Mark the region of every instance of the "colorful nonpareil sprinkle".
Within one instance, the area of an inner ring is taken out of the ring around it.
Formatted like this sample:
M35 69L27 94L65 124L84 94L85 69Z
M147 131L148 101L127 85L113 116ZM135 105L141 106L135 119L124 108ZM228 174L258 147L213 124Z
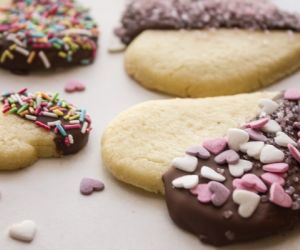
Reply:
M2 110L3 113L7 113L14 114L34 123L38 126L46 130L58 133L64 138L65 145L74 144L74 138L70 132L75 129L79 130L83 134L88 133L91 129L91 119L87 114L85 109L79 109L59 97L58 93L53 94L44 92L37 92L33 94L28 92L27 89L23 89L16 93L6 93L1 96L1 101L3 105ZM81 118L74 121L73 117Z
M57 60L62 59L68 64L72 62L76 56L78 63L85 59L85 64L91 63L96 55L97 45L97 40L99 33L97 25L90 15L88 9L81 6L74 0L14 0L9 7L0 9L0 42L4 49L0 50L0 63L3 64L15 59L29 65L34 63L39 60L38 65L42 65L47 69L51 68L53 65L57 64ZM88 51L90 53L83 53L78 57L79 50Z

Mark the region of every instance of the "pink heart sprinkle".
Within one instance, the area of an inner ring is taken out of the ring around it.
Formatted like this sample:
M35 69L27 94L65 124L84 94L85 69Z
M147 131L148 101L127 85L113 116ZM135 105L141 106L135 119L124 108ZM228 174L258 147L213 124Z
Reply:
M269 200L273 203L277 205L282 207L289 208L292 206L292 200L291 198L278 183L273 183L270 188L270 195Z
M66 92L70 93L78 91L81 92L79 91L84 91L85 89L85 84L84 86L81 82L74 80L67 82L64 89Z
M259 129L263 127L268 123L269 119L270 118L264 118L254 121L251 122L246 124L245 126L246 128Z
M221 165L226 163L231 164L236 164L239 160L240 158L238 154L233 150L227 150L217 155L214 159L214 160L216 163Z
M219 138L215 139L212 139L204 141L203 146L210 152L216 155L220 153L225 149L227 145L227 140L226 142L225 138Z
M233 180L232 184L234 188L239 189L246 190L251 192L258 193L258 191L254 188L250 188L243 185L244 183L244 181L238 178L237 178Z
M260 178L254 174L246 174L241 178L242 182L243 180L242 185L249 188L253 188L259 192L263 193L267 191L267 187L266 186Z
M283 177L277 174L271 173L265 173L261 175L261 178L269 185L273 185L271 184L276 183L280 185L284 185L285 181Z
M267 137L262 133L253 129L249 128L245 129L245 130L249 135L251 140L257 141L261 141L263 142L267 141Z
M214 206L222 206L228 199L230 195L230 190L222 184L218 182L214 181L210 181L208 185L210 192L212 193L211 200Z
M209 151L204 148L204 147L200 145L195 145L197 146L193 146L186 150L186 154L188 154L205 160L210 158L211 155L210 155Z
M297 149L296 147L291 144L288 144L288 148L290 153L295 160L299 163L300 163L300 153Z
M271 164L268 164L263 166L263 170L274 173L284 173L288 171L289 167L290 166L286 163L275 163Z
M105 188L104 183L98 180L90 178L84 178L81 180L80 187L80 192L84 195L88 195L94 192L95 191L101 191Z
M211 192L208 184L198 184L198 185L190 190L191 193L198 196L197 197L198 201L202 203L209 203L211 200L212 193Z
M300 90L293 89L289 89L285 92L284 97L284 99L291 100L300 100Z

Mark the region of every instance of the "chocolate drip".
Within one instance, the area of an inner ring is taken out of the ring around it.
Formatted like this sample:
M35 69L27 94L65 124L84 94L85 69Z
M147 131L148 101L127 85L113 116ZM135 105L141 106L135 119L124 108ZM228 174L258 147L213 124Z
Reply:
M291 228L298 222L299 216L300 203L299 199L300 195L300 174L299 170L300 164L295 161L291 156L287 148L276 146L286 154L286 161L290 166L289 170L285 177L285 181L284 189L288 191L293 199L293 208L282 208L268 201L268 193L261 195L261 201L253 215L249 218L243 218L237 213L238 205L234 203L231 196L222 207L216 207L211 204L202 204L197 199L189 190L177 189L172 186L172 181L176 178L187 174L182 171L172 167L164 174L163 179L165 187L165 195L169 213L174 222L181 228L195 234L202 241L213 245L220 246L243 241L249 241L275 234L281 233ZM282 127L284 132L297 142L297 130L293 126L294 122L299 122L299 106L298 102L284 100L281 98L276 100L280 105L279 109L271 115L271 119L276 120ZM204 165L208 166L217 171L223 168L226 179L224 185L232 192L234 189L232 185L233 178L229 172L227 166L221 166L215 163L212 156L209 160L200 160L197 168L194 174L199 175L199 183L207 183L208 181L200 176L200 168ZM251 172L259 177L263 172L262 164L243 153L239 152L240 158L254 162L254 166ZM275 145L274 138L275 134L266 134L269 139L267 143Z

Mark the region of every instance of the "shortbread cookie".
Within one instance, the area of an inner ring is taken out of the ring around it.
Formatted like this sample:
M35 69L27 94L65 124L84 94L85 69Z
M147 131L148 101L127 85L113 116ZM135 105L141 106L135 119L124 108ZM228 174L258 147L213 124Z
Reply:
M159 164L163 170L163 161L169 156L167 152L181 150L181 155L169 160L169 169L163 175L165 196L170 216L178 226L196 235L203 242L219 246L266 237L275 234L282 233L291 228L296 224L299 218L300 202L299 198L300 192L300 123L299 114L300 90L291 89L282 93L240 95L233 97L221 97L204 99L198 110L190 105L185 107L184 102L191 102L185 99L179 106L167 110L169 104L153 105L143 117L134 118L136 111L139 107L127 112L127 118L119 118L123 127L119 125L119 132L126 136L126 143L116 146L116 157L124 161L127 166L128 174L132 174L133 169L138 174L147 170L149 178L153 177L153 171L157 171L154 164ZM139 132L129 134L127 124L132 124L144 133L147 131L149 135L143 135ZM191 144L184 149L180 148L189 137L198 138L197 142L190 140ZM209 101L210 106L206 106L207 114L198 115L205 106L205 101ZM156 122L149 123L148 118L155 113L158 118ZM122 157L121 146L126 147L127 156ZM144 164L139 159L148 159ZM129 149L134 148L137 153L133 153ZM191 118L191 109L195 115ZM168 119L171 113L174 119ZM210 136L199 136L203 133ZM118 142L124 142L124 137ZM187 111L182 113L180 108ZM215 106L220 107L217 112ZM146 186L149 181L145 179ZM255 118L249 119L249 115ZM151 152L147 146L151 146ZM200 101L195 98L194 102Z
M224 97L197 99L182 99L151 101L138 105L122 113L116 118L111 123L104 132L102 140L102 155L104 164L113 174L118 179L149 191L159 193L164 193L162 177L169 167L172 159L183 154L188 146L202 142L206 138L222 136L230 127L237 127L255 115L258 110L257 102L262 98L272 98L277 94L271 93L255 93Z
M91 120L85 109L79 109L59 97L58 93L52 94L44 92L30 93L25 89L15 93L6 93L1 96L1 105L2 111L0 115L0 129L1 133L0 158L0 170L10 170L27 167L32 164L39 158L58 157L64 155L74 154L84 147L88 141L89 135L91 128Z
M115 31L124 43L129 45L125 53L125 67L128 74L142 85L150 89L181 97L201 97L233 94L253 91L273 83L298 69L300 65L299 61L300 55L300 16L280 10L274 5L268 1L262 0L255 1L247 0L190 0L186 1L176 0L169 1L155 0L135 0L128 6L123 15L120 28Z
M55 68L63 68L71 66L91 64L95 58L97 50L98 31L97 25L90 15L88 10L80 5L74 0L53 1L31 0L33 1L17 0L12 0L11 4L7 7L0 8L0 67L10 70L15 73L26 73L36 70L47 70Z

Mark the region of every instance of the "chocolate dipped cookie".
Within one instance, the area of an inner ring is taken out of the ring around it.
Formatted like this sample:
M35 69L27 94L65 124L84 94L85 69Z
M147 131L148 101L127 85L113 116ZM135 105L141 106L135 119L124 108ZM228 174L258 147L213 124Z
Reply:
M46 70L57 68L65 68L77 65L87 65L92 63L95 59L97 51L97 42L99 33L97 25L90 15L88 9L80 5L74 0L53 1L51 0L32 0L28 1L22 0L12 0L10 4L3 5L0 10L0 67L7 69L18 74L25 74L31 71Z
M1 95L1 107L2 111L0 117L1 136L0 165L0 170L10 170L27 167L34 163L39 158L58 157L77 153L87 144L91 127L91 119L86 110L77 108L74 105L59 97L59 93L51 94L53 93L41 92L31 93L26 88L14 93L10 92Z
M116 33L124 44L128 45L125 55L125 67L128 74L139 83L147 88L180 97L199 97L227 95L253 91L273 83L299 69L300 48L299 43L300 18L298 14L291 13L282 10L269 1L263 0L252 1L248 0L190 0L186 1L176 0L167 1L157 0L136 0L127 5L121 20L121 24Z
M300 91L295 89L277 93L257 93L215 98L154 101L139 105L123 113L114 120L105 132L102 141L102 153L105 165L118 179L147 190L164 193L170 216L178 226L194 234L203 242L218 246L253 240L284 232L292 228L297 224L300 205L300 176L299 172L300 162L300 128L299 111Z

